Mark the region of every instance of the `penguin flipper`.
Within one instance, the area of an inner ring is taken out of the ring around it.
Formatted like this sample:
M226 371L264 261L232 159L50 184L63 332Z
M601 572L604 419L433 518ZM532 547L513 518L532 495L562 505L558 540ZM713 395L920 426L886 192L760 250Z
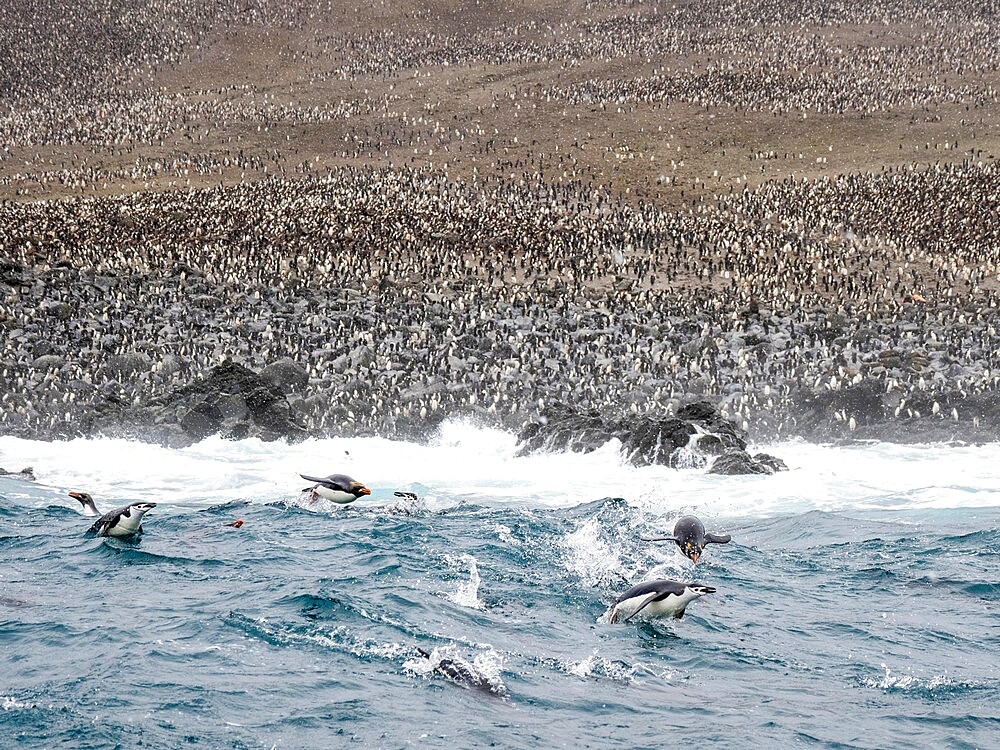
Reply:
M649 604L661 597L660 592L652 592L632 614L625 618L623 622L627 623L635 617Z
M325 477L319 477L303 474L298 475L304 479L308 481L319 483L327 483L329 478Z
M679 610L674 614L674 618L678 620L682 619L685 613L685 608L683 608Z
M731 535L727 534L718 535L709 533L708 532L705 536L706 543L726 544L731 541Z

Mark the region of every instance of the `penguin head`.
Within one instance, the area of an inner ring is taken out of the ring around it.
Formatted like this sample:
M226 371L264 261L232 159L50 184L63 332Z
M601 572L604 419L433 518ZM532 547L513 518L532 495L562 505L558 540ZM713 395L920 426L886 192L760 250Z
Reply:
M129 509L141 516L157 506L157 504L152 502L137 502L129 505Z
M706 542L704 525L696 516L684 516L677 521L674 527L673 537L681 552L695 563L701 555Z
M687 589L697 596L701 596L716 592L716 588L701 584L694 583L687 585Z
M703 550L703 546L693 541L689 540L684 541L678 540L677 541L678 546L684 555L691 559L696 564Z
M365 495L370 495L371 491L361 483L353 480L348 487L348 492L358 497Z
M83 512L88 515L95 516L99 516L100 514L92 497L89 493L83 492L72 491L67 494L73 498L79 501L83 507Z

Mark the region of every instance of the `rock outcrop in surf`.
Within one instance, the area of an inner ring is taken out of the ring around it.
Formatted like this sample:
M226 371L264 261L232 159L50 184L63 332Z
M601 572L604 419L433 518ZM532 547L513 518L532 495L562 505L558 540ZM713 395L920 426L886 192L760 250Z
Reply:
M721 455L717 457L706 473L712 474L729 475L772 474L778 471L787 470L787 466L783 460L765 453L759 453L752 456L745 451L733 448L727 450Z
M231 439L257 438L267 441L282 439L296 440L306 438L306 430L294 420L290 404L282 389L253 370L227 359L206 376L163 396L132 406L125 406L111 398L105 403L86 431L95 434L119 435L178 447L187 445L215 434Z
M18 479L28 481L35 481L36 478L32 467L26 467L18 471L10 471L0 467L0 477L6 477L14 479Z
M593 410L582 410L563 403L552 404L546 407L539 420L526 425L519 434L519 456L542 451L568 450L578 452L594 451L614 438L620 442L629 461L636 465L658 464L674 467L705 467L713 457L726 458L725 466L737 469L740 463L726 456L745 454L747 444L744 436L731 421L723 417L715 406L705 401L698 401L680 407L675 416L629 415L617 418L608 418ZM715 473L764 473L749 456L744 471L720 471ZM772 466L784 468L783 462L775 458Z

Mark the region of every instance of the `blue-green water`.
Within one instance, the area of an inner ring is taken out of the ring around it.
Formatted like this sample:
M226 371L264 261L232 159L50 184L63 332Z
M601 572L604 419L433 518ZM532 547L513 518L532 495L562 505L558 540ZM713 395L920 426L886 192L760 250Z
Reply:
M103 440L50 444L0 439L0 464L11 470L34 462L38 483L0 478L0 734L6 747L130 748L505 747L760 747L1000 747L1000 485L997 447L769 445L792 469L778 477L724 478L688 471L623 466L613 447L589 456L514 457L508 437L458 426L433 445L323 441L294 446L210 441L183 452ZM719 590L691 604L681 621L607 625L600 618L616 595L635 582L657 577L702 581ZM157 502L137 543L89 537L69 489L89 489L106 508L140 498ZM328 473L344 469L374 488L372 497L349 508L302 508L296 471ZM670 546L642 542L639 536L669 530L677 514L693 511L734 542L710 548L695 567ZM415 648L471 664L501 695L467 689L431 669ZM416 490L422 502L401 502L393 490Z

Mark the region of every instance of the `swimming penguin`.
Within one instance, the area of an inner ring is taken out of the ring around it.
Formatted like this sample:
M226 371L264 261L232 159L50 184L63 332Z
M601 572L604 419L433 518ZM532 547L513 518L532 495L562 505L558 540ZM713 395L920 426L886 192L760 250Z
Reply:
M318 477L300 474L302 478L317 484L302 491L310 492L310 501L315 501L322 498L341 504L347 504L353 502L361 496L371 494L370 490L362 484L343 474L335 474L324 477Z
M696 516L683 516L675 523L673 535L668 537L646 538L642 536L642 541L674 541L683 553L696 564L704 548L709 543L726 544L731 541L731 536L727 534L718 535L705 532L704 524Z
M608 619L609 623L627 622L642 612L647 617L665 617L672 616L676 619L681 619L688 604L695 599L716 591L713 587L695 583L684 583L672 580L660 579L639 584L624 592L612 606Z
M444 658L432 667L434 672L447 677L461 686L499 696L506 695L503 686L494 684L471 665L458 659ZM432 654L424 649L417 646L418 653L429 661L433 659Z
M97 517L101 516L91 495L87 493L74 491L68 493L69 496L79 501L82 505L84 515Z
M157 503L145 502L137 502L111 511L100 517L90 528L87 532L102 536L125 537L144 532L141 525L142 517L150 510L155 507Z

